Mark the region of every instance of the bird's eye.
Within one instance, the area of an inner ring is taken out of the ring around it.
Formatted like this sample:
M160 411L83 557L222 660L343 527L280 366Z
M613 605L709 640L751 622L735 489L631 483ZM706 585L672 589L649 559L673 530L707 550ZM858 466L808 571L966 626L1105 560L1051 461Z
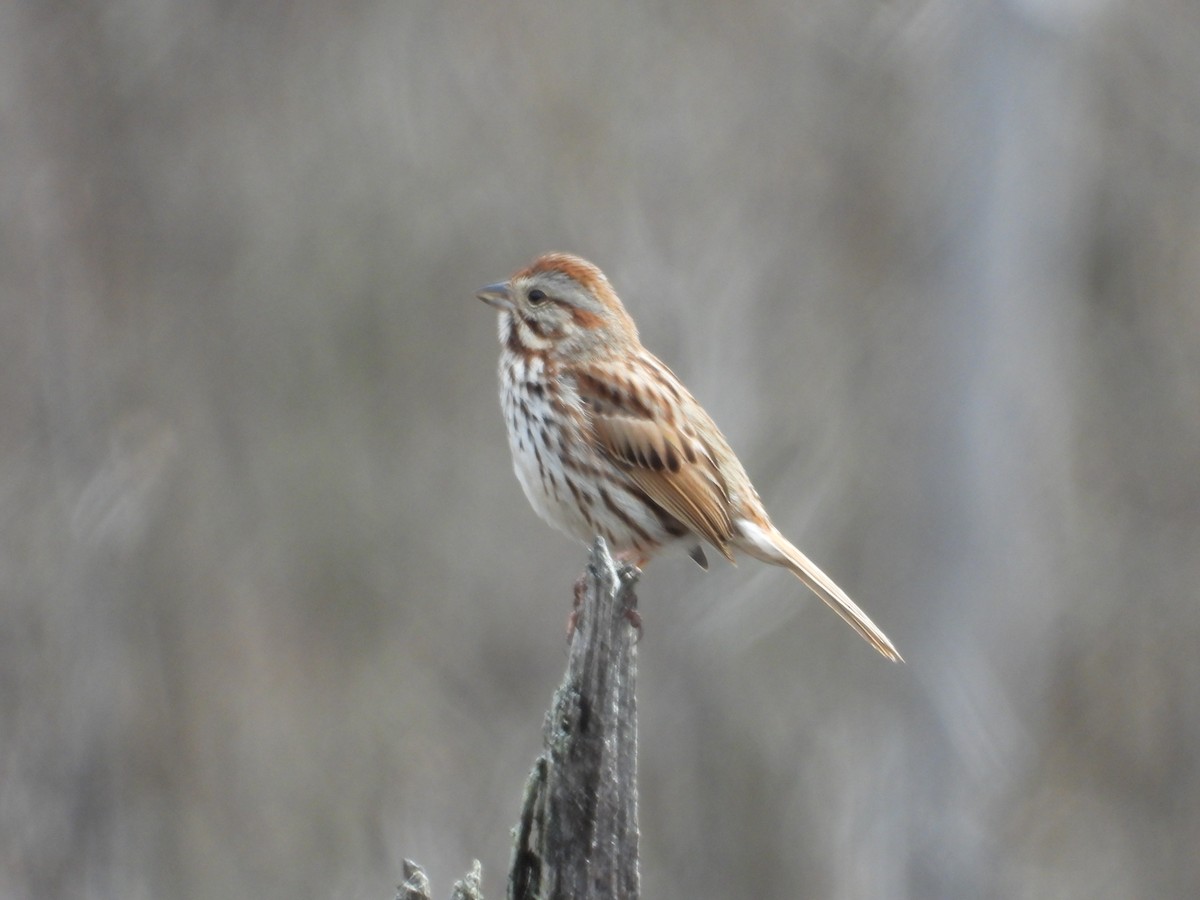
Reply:
M528 297L529 301L534 304L539 304L543 302L548 298L545 292L539 289L534 289L528 292Z

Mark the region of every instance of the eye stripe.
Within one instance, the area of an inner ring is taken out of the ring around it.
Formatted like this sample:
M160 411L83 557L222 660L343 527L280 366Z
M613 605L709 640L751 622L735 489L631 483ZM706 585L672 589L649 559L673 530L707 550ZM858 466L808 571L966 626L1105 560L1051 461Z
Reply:
M600 329L604 324L603 320L600 316L581 308L575 307L570 310L575 323L582 328L587 330L596 329Z

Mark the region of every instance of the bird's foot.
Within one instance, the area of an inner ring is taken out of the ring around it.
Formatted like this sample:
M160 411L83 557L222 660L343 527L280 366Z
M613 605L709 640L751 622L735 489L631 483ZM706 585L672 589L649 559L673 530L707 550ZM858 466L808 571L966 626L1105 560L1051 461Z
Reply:
M587 587L587 575L586 570L576 581L573 586L573 602L572 609L568 616L566 626L566 637L568 644L572 641L579 624L583 609L583 601ZM622 614L636 631L636 642L640 642L643 634L643 621L637 609L638 599L636 593L631 589L625 592L625 607ZM635 574L638 569L634 568Z
M625 594L626 600L625 607L623 613L624 616L636 632L635 643L639 643L643 635L643 621L637 609L638 597L631 589Z
M572 609L568 616L566 627L566 637L568 644L572 641L578 626L583 604L583 600L586 590L587 574L586 569L573 584L573 602Z

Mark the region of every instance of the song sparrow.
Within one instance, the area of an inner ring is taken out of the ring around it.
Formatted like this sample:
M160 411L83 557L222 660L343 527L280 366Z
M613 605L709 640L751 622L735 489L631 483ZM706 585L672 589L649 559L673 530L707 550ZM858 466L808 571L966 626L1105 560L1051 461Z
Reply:
M735 550L791 571L883 655L896 662L902 659L890 641L840 588L772 525L755 489L718 427L672 372L640 343L635 325L602 272L589 262L568 254L550 252L503 282L484 287L476 296L499 310L500 394L516 474L532 507L550 524L586 542L601 534L620 559L640 567L664 547L683 543L697 563L707 569L701 539L732 561Z

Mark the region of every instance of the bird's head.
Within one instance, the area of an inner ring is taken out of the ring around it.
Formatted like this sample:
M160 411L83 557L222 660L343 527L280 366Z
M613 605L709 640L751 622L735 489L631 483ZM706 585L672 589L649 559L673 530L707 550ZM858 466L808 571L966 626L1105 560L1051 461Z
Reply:
M600 269L584 259L566 253L547 253L506 281L490 285L477 292L477 297L500 311L500 340L512 350L576 357L592 355L610 350L622 350L638 341L636 326Z

